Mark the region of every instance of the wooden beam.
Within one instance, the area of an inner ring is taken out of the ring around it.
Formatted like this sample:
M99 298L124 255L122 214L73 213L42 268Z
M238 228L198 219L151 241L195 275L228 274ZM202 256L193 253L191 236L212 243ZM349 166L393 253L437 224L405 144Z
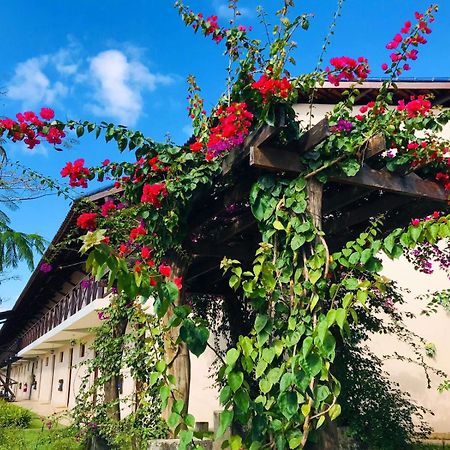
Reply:
M337 217L337 215L329 220L326 227L328 233L333 234L337 234L353 226L367 222L368 226L371 219L382 214L386 214L391 211L411 202L411 198L390 193L381 195L378 199L369 198L366 203L356 208L353 208Z
M272 147L260 147L252 146L250 149L250 166L278 172L298 173L302 170L302 166L300 162L300 158L299 154L288 150L271 148Z
M220 239L216 242L219 244L224 243L228 241L234 237L242 233L248 229L256 224L255 218L251 212L247 212L241 216L228 228L223 230L220 235Z
M329 195L329 191L324 193L323 202L323 211L326 215L334 211L338 211L354 203L370 194L372 192L370 189L362 188L358 186L346 187L348 186L343 186L339 192Z
M377 189L402 195L447 203L448 196L444 189L436 183L428 180L424 180L415 174L410 174L404 177L398 176L385 171L379 171L363 166L359 172L354 176L350 177L340 176L334 176L330 177L329 181L374 189Z
M384 135L380 133L372 137L367 141L367 145L362 147L361 151L362 155L362 161L367 160L385 151L386 151L386 141Z
M298 152L299 154L304 153L312 149L321 143L325 140L332 134L329 125L328 119L324 118L311 128L303 134L300 138L289 143L285 148L292 151Z
M267 125L264 125L248 136L247 137L241 147L231 151L224 159L222 165L222 174L225 175L227 174L249 156L251 146L260 146L272 139L280 128Z

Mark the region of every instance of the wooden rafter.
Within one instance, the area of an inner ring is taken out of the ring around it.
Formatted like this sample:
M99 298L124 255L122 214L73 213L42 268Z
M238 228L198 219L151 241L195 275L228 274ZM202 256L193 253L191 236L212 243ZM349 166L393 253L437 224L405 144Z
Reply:
M448 196L441 186L434 182L422 179L417 175L413 173L403 177L392 174L386 171L377 171L364 165L355 176L349 177L336 176L330 177L330 181L340 183L373 189L381 190L407 196L448 203Z

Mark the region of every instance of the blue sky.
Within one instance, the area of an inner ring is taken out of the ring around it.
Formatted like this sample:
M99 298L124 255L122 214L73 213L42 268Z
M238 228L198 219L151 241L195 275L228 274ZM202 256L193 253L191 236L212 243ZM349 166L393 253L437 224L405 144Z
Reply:
M163 140L168 132L174 141L182 143L189 137L190 124L186 114L186 75L196 74L208 108L214 105L224 88L226 60L221 56L224 47L197 35L183 25L171 1L161 0L98 1L80 0L76 2L45 0L35 1L5 2L2 6L3 19L0 34L2 45L2 63L0 69L0 90L6 93L0 97L0 116L13 116L18 112L47 106L55 109L58 118L76 118L98 121L105 120L130 126L157 140ZM420 0L346 0L326 60L333 56L367 56L372 67L372 76L381 76L380 64L388 59L388 51L383 47L398 31L405 20L412 19L415 10L424 11L430 3ZM59 172L66 162L82 157L90 164L97 164L107 157L113 160L118 156L114 147L91 139L82 139L79 143L61 153L45 145L30 151L20 144L10 144L6 146L10 158L45 174L59 178ZM296 12L313 14L309 32L300 31L296 37L298 48L295 55L298 65L292 75L314 69L326 33L337 4L337 0L296 0ZM450 19L450 3L441 1L440 9L427 45L420 49L419 59L407 75L417 77L449 77L450 63L446 56L450 45L450 35L447 30ZM24 203L18 212L10 214L15 228L27 232L36 232L51 240L71 204L55 196L39 200ZM240 0L241 13L240 23L253 26L255 36L264 38L256 14L256 5L261 4L270 14L283 2L276 0L262 2ZM0 308L10 308L28 279L29 271L22 265L16 273L21 279L2 284L1 295L7 300ZM202 11L205 15L218 14L220 24L230 19L226 0L196 1L189 3L193 10Z

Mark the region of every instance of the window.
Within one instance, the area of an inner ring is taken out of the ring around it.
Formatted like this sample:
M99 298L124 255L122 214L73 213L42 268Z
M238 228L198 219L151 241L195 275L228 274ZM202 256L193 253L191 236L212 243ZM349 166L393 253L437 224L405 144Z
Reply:
M45 362L45 366L47 367L49 363L49 357L46 357Z
M64 352L60 352L60 362L61 364L64 360Z
M81 343L80 346L80 358L83 358L85 355L85 344Z

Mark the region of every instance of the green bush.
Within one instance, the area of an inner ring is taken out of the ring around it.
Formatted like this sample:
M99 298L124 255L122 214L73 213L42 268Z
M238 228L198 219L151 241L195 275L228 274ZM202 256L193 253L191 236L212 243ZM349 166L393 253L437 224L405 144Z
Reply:
M29 425L33 416L31 412L23 408L13 404L0 400L0 428L27 428Z

